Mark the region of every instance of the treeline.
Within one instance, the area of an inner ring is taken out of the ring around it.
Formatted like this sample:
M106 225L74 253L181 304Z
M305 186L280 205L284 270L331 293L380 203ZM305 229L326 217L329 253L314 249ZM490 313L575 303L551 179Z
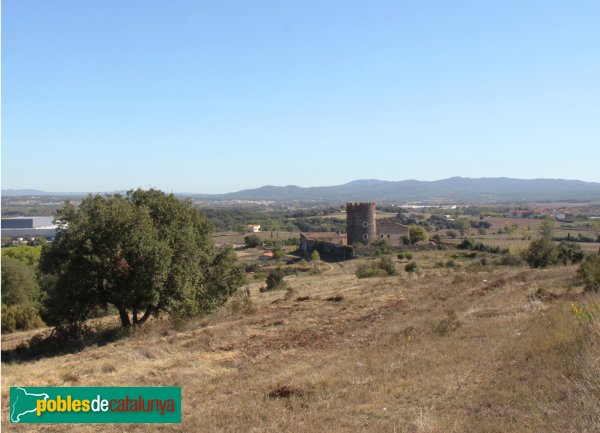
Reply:
M252 211L241 209L200 209L212 223L216 232L235 231L241 233L245 233L248 224L261 224L261 231L292 231L315 232L345 232L346 224L344 220L323 216L339 211L339 208L329 208L313 209L290 211L276 211L266 212Z

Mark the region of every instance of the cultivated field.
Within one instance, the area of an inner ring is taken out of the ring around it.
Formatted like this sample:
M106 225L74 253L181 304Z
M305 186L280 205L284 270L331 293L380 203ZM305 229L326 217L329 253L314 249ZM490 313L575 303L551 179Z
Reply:
M572 303L579 306L600 304L600 296L583 294L573 266L536 270L523 267L478 266L479 259L466 259L455 251L416 252L420 273L405 273L399 260L397 277L356 279L356 266L374 259L361 259L339 264L321 264L322 274L285 277L289 289L259 293L264 281L249 279L251 307L237 299L221 311L174 328L167 320L155 320L125 339L100 347L91 347L77 354L2 365L2 431L37 432L40 427L8 424L8 394L10 385L120 385L124 386L181 385L183 392L183 425L70 425L44 426L44 431L111 432L173 431L200 432L600 432L600 315L588 320L572 312ZM440 268L434 264L452 259L457 266ZM19 340L19 333L8 337L12 346Z

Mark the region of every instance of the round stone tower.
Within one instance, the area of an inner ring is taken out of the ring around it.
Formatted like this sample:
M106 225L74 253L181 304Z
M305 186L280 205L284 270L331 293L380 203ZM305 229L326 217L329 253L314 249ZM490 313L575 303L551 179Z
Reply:
M347 240L348 246L357 243L367 244L377 239L376 238L376 220L375 213L376 207L375 203L347 203L346 207L347 219Z

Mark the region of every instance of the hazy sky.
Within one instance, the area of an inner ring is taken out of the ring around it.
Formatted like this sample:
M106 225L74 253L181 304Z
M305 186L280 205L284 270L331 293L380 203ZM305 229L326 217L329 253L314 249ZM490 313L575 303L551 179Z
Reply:
M452 176L481 177L503 176L524 178L547 177L600 181L600 1L587 1L292 1L106 0L2 0L2 188L34 188L49 191L108 191L151 186L174 192L225 192L269 184L334 185L361 178L434 180Z

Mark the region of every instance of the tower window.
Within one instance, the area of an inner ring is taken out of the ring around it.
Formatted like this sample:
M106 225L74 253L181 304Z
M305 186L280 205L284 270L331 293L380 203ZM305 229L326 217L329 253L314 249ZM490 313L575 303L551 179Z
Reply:
M363 234L363 239L366 239L364 240L368 239L369 235L368 237L368 234Z
M367 223L369 222L364 221L366 222L362 222L364 223L362 224L364 228L367 228L369 224Z

